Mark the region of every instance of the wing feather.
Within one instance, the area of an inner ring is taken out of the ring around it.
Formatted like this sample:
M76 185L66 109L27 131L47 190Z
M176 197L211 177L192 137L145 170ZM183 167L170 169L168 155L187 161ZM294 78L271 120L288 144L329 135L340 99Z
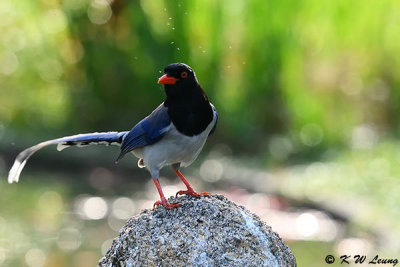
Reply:
M121 152L117 160L117 161L121 159L125 154L131 151L136 148L145 146L153 144L161 139L164 135L171 127L171 120L168 114L168 109L164 105L164 103L162 103L148 116L134 126L124 139L121 146Z

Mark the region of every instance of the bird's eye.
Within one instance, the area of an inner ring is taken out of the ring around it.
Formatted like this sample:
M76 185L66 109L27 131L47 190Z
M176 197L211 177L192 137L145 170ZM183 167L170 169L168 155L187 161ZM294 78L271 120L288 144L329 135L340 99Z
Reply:
M182 79L187 78L188 74L185 70L184 72L181 73L181 78L184 78Z

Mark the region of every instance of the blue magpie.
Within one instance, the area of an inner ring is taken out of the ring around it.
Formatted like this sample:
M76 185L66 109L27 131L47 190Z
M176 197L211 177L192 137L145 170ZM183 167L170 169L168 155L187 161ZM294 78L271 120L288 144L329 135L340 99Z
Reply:
M120 145L121 150L117 161L130 151L139 158L138 166L147 168L151 175L159 193L161 200L155 202L153 207L161 205L168 209L179 207L178 203L169 203L163 193L159 180L159 172L162 167L170 165L186 186L187 190L178 191L177 194L187 194L197 197L210 194L206 192L200 193L195 192L178 168L188 166L196 159L203 147L208 136L213 133L217 125L218 115L216 108L210 103L207 96L199 84L192 68L182 63L174 63L167 66L164 70L164 75L158 79L158 84L163 84L166 95L166 99L153 112L138 123L129 131L80 134L46 141L26 149L18 155L9 173L8 183L18 182L20 174L28 159L38 150L49 145L57 144L58 151L73 146L83 146L94 144Z

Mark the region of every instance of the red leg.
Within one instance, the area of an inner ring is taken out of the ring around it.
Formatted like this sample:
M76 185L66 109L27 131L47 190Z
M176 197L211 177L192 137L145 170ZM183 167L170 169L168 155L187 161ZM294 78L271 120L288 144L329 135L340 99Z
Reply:
M157 207L155 206L161 205L165 207L167 209L172 209L180 206L180 204L178 203L172 203L168 202L164 195L160 184L158 179L153 179L154 182L156 186L161 199L161 200L155 202L153 206L153 209Z
M176 195L187 194L185 195L190 195L196 197L204 196L208 196L211 194L207 192L203 192L199 193L195 192L189 183L181 173L179 170L174 170L175 172L180 178L185 185L186 185L187 189L188 190L184 190L178 191Z

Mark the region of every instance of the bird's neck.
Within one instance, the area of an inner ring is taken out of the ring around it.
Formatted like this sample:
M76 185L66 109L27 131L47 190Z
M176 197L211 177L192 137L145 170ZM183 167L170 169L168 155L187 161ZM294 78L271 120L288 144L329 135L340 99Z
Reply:
M170 88L166 88L166 95L165 106L169 107L178 106L191 106L195 108L200 106L209 105L208 97L200 86L198 85L191 88L184 88L181 90L175 88L172 90L167 90Z
M167 98L164 104L168 109L168 113L173 123L178 131L185 135L190 136L197 135L204 131L212 120L213 118L213 113L212 108L205 93L200 86L195 90L191 92L186 91L186 93L167 95Z

